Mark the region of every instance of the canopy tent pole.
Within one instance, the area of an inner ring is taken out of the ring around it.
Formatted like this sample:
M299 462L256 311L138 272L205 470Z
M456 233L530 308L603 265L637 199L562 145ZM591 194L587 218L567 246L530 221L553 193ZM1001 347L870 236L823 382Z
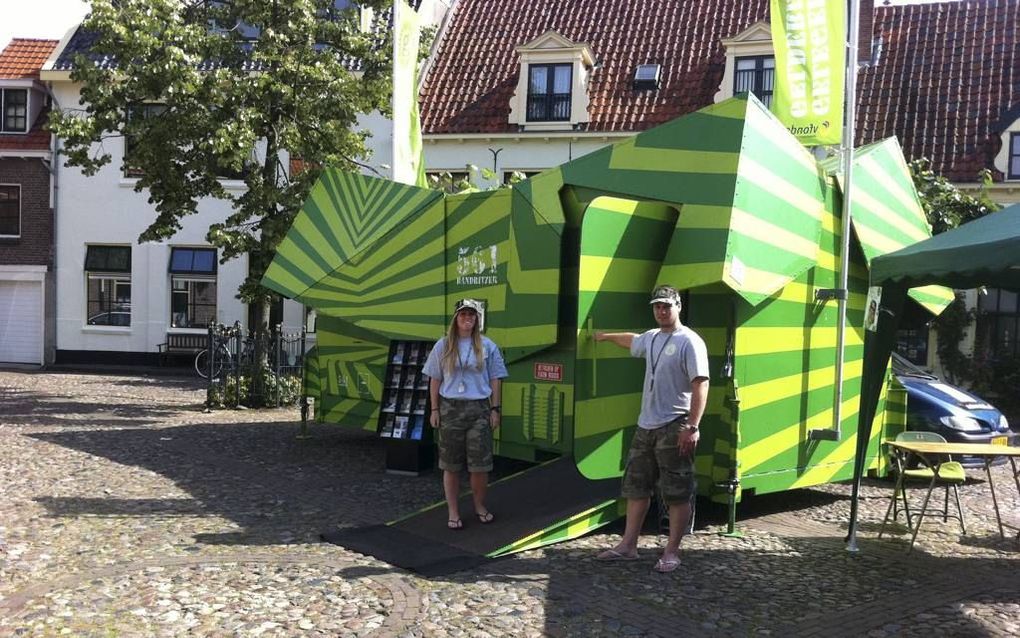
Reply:
M875 332L866 331L865 338L856 446L852 487L850 516L846 541L848 551L858 552L856 537L860 487L865 468L873 423L882 386L887 381L886 370L906 301L908 287L899 284L885 283L882 287L881 302Z
M852 179L855 127L855 102L857 70L859 21L859 0L848 0L849 28L847 33L844 108L844 128L840 149L843 178L843 191L840 246L839 282L834 294L837 301L836 352L833 410L833 425L831 429L818 429L809 431L809 439L838 441L841 436L847 304L851 223Z

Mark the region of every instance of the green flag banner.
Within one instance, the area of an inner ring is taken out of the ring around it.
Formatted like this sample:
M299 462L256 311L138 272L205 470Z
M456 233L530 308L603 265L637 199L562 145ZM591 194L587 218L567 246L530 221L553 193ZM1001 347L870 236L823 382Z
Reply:
M426 187L423 151L417 95L417 71L421 18L404 0L394 0L393 16L394 22L393 47L393 81L392 104L393 115L392 176L394 181ZM421 15L428 15L429 1L423 1L420 6Z
M771 110L804 145L840 144L842 137L844 88L844 70L846 31L846 9L844 0L771 0L771 31L775 54L776 79Z

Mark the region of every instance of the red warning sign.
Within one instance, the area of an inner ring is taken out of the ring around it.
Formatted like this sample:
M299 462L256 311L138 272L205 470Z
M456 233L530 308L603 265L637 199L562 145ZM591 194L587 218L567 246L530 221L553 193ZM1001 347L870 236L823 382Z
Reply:
M534 363L534 379L544 381L563 381L563 368L562 364L556 363Z

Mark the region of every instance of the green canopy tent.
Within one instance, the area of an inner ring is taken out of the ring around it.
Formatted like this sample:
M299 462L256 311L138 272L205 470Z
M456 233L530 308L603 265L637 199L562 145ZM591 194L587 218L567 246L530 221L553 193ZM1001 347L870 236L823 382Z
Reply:
M1020 290L1020 203L1005 209L897 251L874 258L871 265L870 277L871 285L881 287L881 301L877 329L866 334L850 520L847 540L849 549L856 550L856 537L859 489L866 459L866 450L882 385L909 289L930 284L938 284L963 289L984 286Z

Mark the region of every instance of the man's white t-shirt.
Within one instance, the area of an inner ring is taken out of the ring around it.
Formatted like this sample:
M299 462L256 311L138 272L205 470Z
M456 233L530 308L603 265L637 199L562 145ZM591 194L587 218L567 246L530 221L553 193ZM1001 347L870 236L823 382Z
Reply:
M657 328L641 334L633 339L630 350L632 357L645 357L646 365L642 397L642 405L638 423L639 427L652 430L663 426L690 410L693 380L700 377L709 378L709 370L707 349L701 337L688 327L681 325L675 332L663 332Z

